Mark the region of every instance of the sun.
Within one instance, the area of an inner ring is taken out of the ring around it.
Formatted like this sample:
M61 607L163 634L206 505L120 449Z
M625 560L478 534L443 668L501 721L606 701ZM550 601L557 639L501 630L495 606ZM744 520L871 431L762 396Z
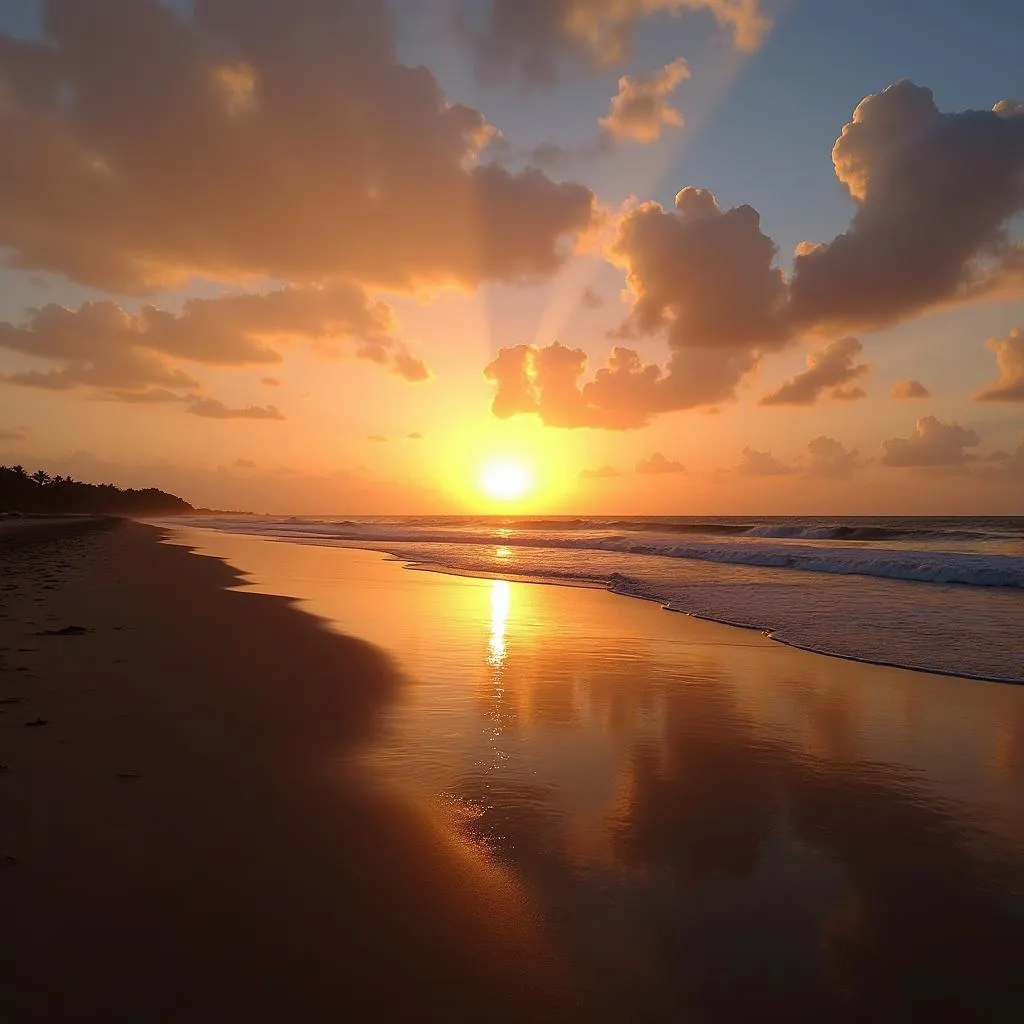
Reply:
M493 499L501 501L512 501L522 498L532 490L534 485L533 477L527 467L520 463L508 460L491 462L484 467L479 478L479 486L486 495Z

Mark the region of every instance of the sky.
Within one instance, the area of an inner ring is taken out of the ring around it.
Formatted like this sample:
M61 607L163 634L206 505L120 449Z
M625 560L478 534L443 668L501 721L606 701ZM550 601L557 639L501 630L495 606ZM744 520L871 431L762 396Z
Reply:
M1024 77L1018 60L1024 8L1009 0L512 0L6 0L0 21L0 462L175 492L201 507L295 514L1024 514Z

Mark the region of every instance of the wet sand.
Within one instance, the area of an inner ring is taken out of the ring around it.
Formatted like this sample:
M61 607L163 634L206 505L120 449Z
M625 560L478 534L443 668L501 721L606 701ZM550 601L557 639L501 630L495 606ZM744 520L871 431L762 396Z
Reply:
M524 1019L535 1012L550 1019L582 1007L520 884L414 802L373 784L354 755L376 732L381 709L404 683L392 661L376 647L329 632L283 599L228 591L239 579L224 563L156 542L155 529L128 525L2 553L0 772L0 1019L7 1021L170 1021L396 1019Z
M1024 1000L1018 978L1024 939L1024 689L858 665L787 649L753 633L688 619L599 591L411 573L375 554L179 530L176 539L228 559L251 577L131 526L0 553L0 700L0 822L0 914L0 1017L5 1020L423 1019L802 1020L1014 1019ZM73 624L89 632L49 634Z

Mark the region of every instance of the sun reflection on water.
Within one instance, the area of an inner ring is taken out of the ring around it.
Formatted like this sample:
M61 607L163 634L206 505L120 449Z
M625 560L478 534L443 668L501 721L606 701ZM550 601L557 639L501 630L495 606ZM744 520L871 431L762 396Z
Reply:
M504 666L507 655L505 637L510 604L510 584L506 580L494 579L490 590L491 618L488 664L496 670L495 683L500 686L500 671Z

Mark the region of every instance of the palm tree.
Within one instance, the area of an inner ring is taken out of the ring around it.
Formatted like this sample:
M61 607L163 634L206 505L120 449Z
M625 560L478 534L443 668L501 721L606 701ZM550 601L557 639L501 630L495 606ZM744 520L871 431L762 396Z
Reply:
M23 466L19 464L11 467L12 472L18 477L23 478L27 477L26 471Z
M49 474L44 470L40 469L31 475L31 478L40 486L45 486L51 479Z

